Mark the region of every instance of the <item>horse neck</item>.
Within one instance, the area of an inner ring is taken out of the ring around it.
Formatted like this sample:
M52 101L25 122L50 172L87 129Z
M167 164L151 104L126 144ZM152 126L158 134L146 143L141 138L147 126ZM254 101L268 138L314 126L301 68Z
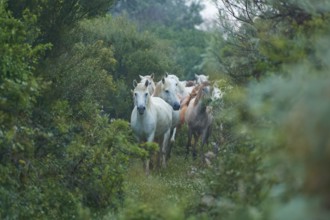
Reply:
M162 82L158 82L155 86L155 87L153 95L155 97L159 97L159 95L161 91L161 84L160 83Z
M153 104L152 96L149 95L149 98L146 104L146 110L148 110L149 111Z
M203 92L202 89L205 87L201 85L202 86L200 86L195 99L194 104L198 110L198 111L202 112L206 112L205 111L207 107L207 105L205 104L203 104L203 102L205 98L206 97L202 96Z
M181 104L183 106L188 106L191 101L192 100L196 97L197 93L198 92L197 87L194 87L191 93L189 94L188 92L187 96L184 97Z
M192 93L193 94L195 98L194 105L197 106L195 105L199 104L200 100L202 97L202 92L203 86L201 85L196 86L193 90Z
M194 105L196 109L196 111L200 113L204 113L206 111L207 105L203 105L203 98L197 99L197 96L194 102Z
M181 96L185 96L189 94L188 93L185 88L180 81L179 83L178 81L178 85L179 91Z

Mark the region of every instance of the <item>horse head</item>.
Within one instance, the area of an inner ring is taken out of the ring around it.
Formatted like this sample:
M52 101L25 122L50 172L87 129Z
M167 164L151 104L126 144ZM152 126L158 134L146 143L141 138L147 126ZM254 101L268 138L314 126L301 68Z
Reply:
M208 105L212 100L212 98L213 88L212 88L210 83L208 82L202 82L204 83L200 84L198 90L195 101L195 105L197 105L198 102L201 102L203 105L204 106Z
M209 76L208 76L201 74L200 75L196 74L195 75L197 85L198 84L202 84L204 82L208 82Z
M176 75L172 74L167 74L166 77L167 78L174 81L173 83L175 83L176 87L176 92L180 99L182 99L186 97L186 96L190 94L187 92L185 86L186 88L186 81L180 81L178 77Z
M158 85L158 87L157 96L158 96L165 100L166 102L172 106L173 110L179 110L180 108L180 101L177 95L177 88L178 84L175 79L167 77L164 77Z
M140 115L143 115L149 102L150 97L149 86L149 81L147 80L146 79L144 83L137 83L134 79L133 84L135 87L133 92L134 100L134 104L137 108L138 111Z
M150 94L152 95L154 92L155 88L154 77L154 73L150 74L152 75L144 75L146 76L139 75L140 79L141 79L140 83L145 83L147 79L148 81L148 89Z

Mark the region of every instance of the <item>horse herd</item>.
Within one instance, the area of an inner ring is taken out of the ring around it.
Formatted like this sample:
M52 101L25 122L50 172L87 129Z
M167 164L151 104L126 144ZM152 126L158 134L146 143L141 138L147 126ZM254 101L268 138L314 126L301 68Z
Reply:
M155 142L159 144L158 161L158 166L166 167L166 161L169 157L171 152L171 146L169 142L174 142L177 128L181 124L186 123L188 127L188 139L186 147L186 157L189 153L189 149L191 145L192 137L194 138L194 142L192 154L195 159L197 156L196 147L199 137L201 137L201 148L200 152L201 160L204 161L203 147L208 141L211 131L211 125L213 120L211 102L213 100L222 98L222 94L220 89L211 85L206 75L195 75L196 81L180 81L176 75L166 73L166 74L160 81L155 84L154 79L154 74L143 76L140 75L140 82L133 81L134 90L132 90L134 102L134 107L131 116L131 125L133 132L139 143L148 142ZM145 160L144 168L148 176L150 170L150 157Z

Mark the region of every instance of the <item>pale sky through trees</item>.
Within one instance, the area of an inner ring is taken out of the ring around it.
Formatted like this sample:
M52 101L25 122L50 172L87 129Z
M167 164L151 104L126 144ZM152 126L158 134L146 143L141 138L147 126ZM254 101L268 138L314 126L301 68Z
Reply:
M208 0L204 0L203 3L205 5L205 9L201 12L202 17L207 20L210 20L215 19L217 11L217 9L213 3L211 2L213 1Z
M201 25L196 28L200 29L208 29L209 26L210 28L214 24L217 17L217 9L212 0L203 0L202 2L205 7L201 12L201 15L204 21Z

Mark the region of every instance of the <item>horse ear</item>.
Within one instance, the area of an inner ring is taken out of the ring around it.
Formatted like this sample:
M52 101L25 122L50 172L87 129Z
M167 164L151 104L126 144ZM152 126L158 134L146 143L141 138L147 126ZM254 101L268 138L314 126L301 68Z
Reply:
M145 78L141 75L139 75L140 79L141 79Z
M148 79L147 81L146 79L145 86L146 87L148 87L149 83Z
M139 83L135 80L133 80L133 87L135 88L137 85Z
M162 83L165 84L165 78L163 76L162 81Z
M200 76L197 74L195 74L195 78L198 78Z
M150 77L152 78L150 79L154 79L154 73L151 73Z
M168 73L167 71L165 74L165 78L167 78L169 74Z
M207 74L206 78L209 79L209 76Z
M132 90L130 90L132 94L134 94L134 90L130 89Z

